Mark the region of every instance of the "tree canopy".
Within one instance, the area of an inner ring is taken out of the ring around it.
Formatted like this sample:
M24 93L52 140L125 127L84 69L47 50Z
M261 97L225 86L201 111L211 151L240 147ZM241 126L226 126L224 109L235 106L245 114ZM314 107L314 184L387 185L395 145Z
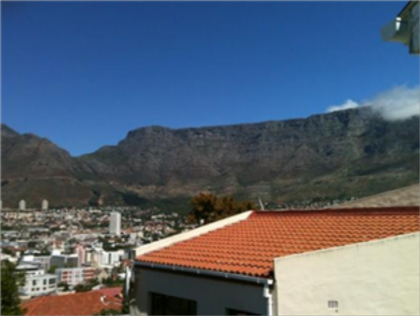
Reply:
M99 313L93 314L96 315L121 315L121 311L120 311L113 309L102 309Z
M248 201L238 201L233 198L229 196L217 197L216 195L204 193L200 193L191 199L191 205L192 209L188 217L189 222L194 223L209 223L250 210L255 209L255 203Z
M19 285L23 285L25 281L25 276L23 273L15 271L15 265L7 260L3 260L5 261L1 261L1 315L24 315L24 310L20 307L21 301L19 295Z

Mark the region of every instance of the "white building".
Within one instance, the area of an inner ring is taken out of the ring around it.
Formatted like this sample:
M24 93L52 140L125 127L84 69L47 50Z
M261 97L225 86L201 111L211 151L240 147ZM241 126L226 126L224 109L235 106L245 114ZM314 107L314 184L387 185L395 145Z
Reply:
M420 315L419 238L419 207L396 207L386 208L297 211L250 211L177 235L137 248L133 272L134 280L132 295L131 315L164 315L168 313L180 315L412 315Z
M95 278L95 269L93 268L63 268L61 269L57 269L56 272L55 271L58 281L58 282L62 282L66 283L71 286L75 286Z
M21 260L20 263L21 264L27 264L36 265L40 267L40 269L47 270L50 268L50 264L51 256L40 256L28 255L24 255Z
M102 265L107 265L109 266L114 265L119 263L124 254L124 251L122 250L118 250L120 251L103 251L102 254L101 258L102 260Z
M45 270L41 267L41 265L34 262L34 263L23 262L21 261L16 267L16 271L20 272L24 272L26 277L36 276L45 274Z
M90 251L86 252L86 262L90 263L96 266L111 266L115 265L120 262L120 261L124 254L124 250L112 251L106 251L102 249L95 248Z
M54 266L58 268L71 267L78 267L79 265L79 258L77 254L69 254L71 255L63 254L58 254L60 255L53 254L51 257L50 266Z
M26 296L38 296L56 292L57 286L57 279L56 275L48 274L40 274L38 275L26 275L25 281L25 285L19 288L20 294Z
M409 1L406 5L393 21L392 21L387 24L381 29L381 33L383 40L391 42L398 42L403 44L409 47L409 54L419 54L419 1Z
M26 210L26 201L24 200L20 200L19 205L19 210L23 211Z
M110 222L109 231L111 235L114 235L119 236L121 233L121 214L117 212L112 212L110 216Z
M47 211L49 207L49 204L47 200L45 198L42 202L42 209L43 211Z

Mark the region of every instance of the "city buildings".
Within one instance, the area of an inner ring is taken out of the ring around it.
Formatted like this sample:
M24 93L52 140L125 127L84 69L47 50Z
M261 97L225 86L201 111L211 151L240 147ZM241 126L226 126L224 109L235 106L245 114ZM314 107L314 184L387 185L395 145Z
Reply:
M42 269L45 271L46 271L50 268L50 264L51 256L43 256L25 255L21 258L20 263L21 264L28 264L37 265Z
M52 274L48 274L28 275L27 273L25 280L25 285L19 288L19 293L24 296L29 296L31 297L36 296L47 295L45 294L55 293L57 289L57 279L56 275Z
M79 265L79 258L77 254L68 254L70 255L64 254L53 254L51 257L50 266L54 266L58 268L71 267L78 267Z
M110 216L109 232L112 236L113 235L119 236L121 233L121 214L117 212L112 212Z
M59 268L61 269L57 269L55 273L56 273L58 281L66 283L71 286L75 286L77 285L93 279L95 278L95 268Z
M419 299L419 207L398 207L393 208L324 210L312 211L250 211L171 237L138 248L133 274L134 280L132 315L162 314L205 315L256 315L335 315L339 314L352 315L416 315L420 314Z

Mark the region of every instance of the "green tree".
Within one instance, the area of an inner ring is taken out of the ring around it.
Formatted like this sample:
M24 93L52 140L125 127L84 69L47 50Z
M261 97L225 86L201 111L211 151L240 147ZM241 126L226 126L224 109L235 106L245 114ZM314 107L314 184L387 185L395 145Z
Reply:
M51 266L50 267L47 272L47 273L51 274L55 274L55 272L57 268L57 266L53 265Z
M69 285L65 282L61 282L56 286L60 287L64 287L63 290L64 291L69 291Z
M10 255L13 257L15 256L15 252L9 248L2 248L1 252L5 254Z
M217 201L217 197L215 195L211 194L200 193L192 198L190 202L192 209L190 213L188 218L190 222L195 222L200 223L202 220L205 223L209 222L210 218L215 211Z
M1 315L23 315L25 311L20 306L21 303L18 290L20 285L24 285L25 280L25 276L23 273L15 271L15 265L7 260L1 261Z
M192 198L191 203L192 209L188 217L188 221L192 223L200 223L202 220L205 223L209 223L250 210L255 209L255 203L248 201L238 201L231 197L230 196L218 197L212 194L208 194L200 193L200 194Z
M99 313L93 314L96 315L121 315L121 311L120 311L113 309L102 309Z
M99 285L99 281L97 279L93 279L86 282L87 283L82 283L75 286L74 289L77 292L87 292L92 290L92 288L98 285Z

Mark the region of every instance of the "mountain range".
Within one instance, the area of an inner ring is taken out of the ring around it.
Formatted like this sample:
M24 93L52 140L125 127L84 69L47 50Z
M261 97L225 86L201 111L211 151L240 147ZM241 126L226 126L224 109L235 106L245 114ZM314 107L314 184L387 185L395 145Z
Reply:
M387 121L367 107L310 116L309 118L225 126L173 129L157 126L144 127L131 131L115 146L105 146L92 153L74 158L66 151L45 138L32 134L20 134L2 123L1 134L2 201L4 207L16 207L19 199L25 199L29 207L39 207L42 200L47 199L52 206L121 205L139 205L153 201L167 201L186 200L197 193L205 191L247 199L261 198L265 202L277 203L315 199L327 199L361 197L413 184L419 182L419 117L415 116L405 120Z

